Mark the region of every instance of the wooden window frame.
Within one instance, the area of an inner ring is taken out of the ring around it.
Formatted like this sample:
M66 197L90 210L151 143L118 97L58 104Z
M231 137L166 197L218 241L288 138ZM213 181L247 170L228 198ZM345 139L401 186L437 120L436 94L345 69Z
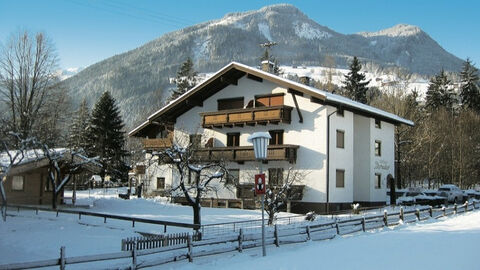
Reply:
M345 131L341 130L338 130L337 128L336 133L336 147L340 149L345 149ZM342 134L342 139L340 142L339 139L339 134ZM341 141L341 145L340 143Z
M239 109L243 109L243 108L245 105L244 101L244 97L233 97L235 98L230 98L218 99L217 102L217 110L220 111L224 110ZM228 108L221 108L220 104L223 102L233 102L236 101L240 101L242 102L242 106L237 108L238 107Z
M380 157L382 153L382 146L381 148L382 142L379 140L375 140L374 146L374 150L375 156L379 156Z
M375 173L375 176L374 181L375 181L374 185L375 189L380 189L382 188L381 185L382 187L381 182L381 174L379 173Z
M336 182L335 187L338 188L345 188L345 170L343 169L336 169L336 176L335 178ZM341 174L342 172L343 179L340 180L342 180L341 184L342 184L340 187L339 182L340 179L338 177L340 172Z
M270 138L269 145L283 145L284 141L284 130L269 130L269 132L272 138L271 139Z
M157 184L156 189L159 190L164 190L165 188L165 177L157 177ZM159 180L160 180L163 179L163 187L159 187Z
M225 184L239 185L237 184L239 184L240 170L241 169L228 169L228 173L225 179ZM232 177L231 172L236 172L237 176L238 177Z
M12 176L12 188L11 186L12 191L24 191L25 189L25 177L22 175L14 175L16 176ZM21 189L16 187L18 186L15 184L17 183L16 179L21 179Z
M284 179L284 169L282 168L269 168L268 171L268 186L273 187L278 187L283 185ZM276 180L272 182L272 180Z
M235 147L240 146L240 142L239 144L240 138L240 133L236 132L234 133L227 133L227 147ZM236 141L235 139L236 137Z

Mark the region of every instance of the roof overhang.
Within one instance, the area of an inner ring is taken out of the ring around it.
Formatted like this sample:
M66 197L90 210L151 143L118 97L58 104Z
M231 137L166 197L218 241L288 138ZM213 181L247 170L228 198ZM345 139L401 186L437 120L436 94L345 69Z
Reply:
M349 99L296 82L275 75L237 62L232 62L222 68L211 77L191 89L176 99L152 114L146 120L128 133L129 136L143 137L152 127L161 123L174 123L177 117L196 106L202 106L204 100L231 84L236 84L239 79L244 76L249 74L254 76L274 83L283 87L297 91L334 106L338 105L348 110L355 110L374 117L377 117L394 124L404 124L414 126L413 122L370 106L353 101Z

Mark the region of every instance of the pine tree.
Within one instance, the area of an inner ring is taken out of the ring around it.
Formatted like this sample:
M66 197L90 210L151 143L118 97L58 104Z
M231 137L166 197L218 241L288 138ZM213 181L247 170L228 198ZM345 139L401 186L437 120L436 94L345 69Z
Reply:
M426 107L435 110L441 107L443 107L448 109L452 109L455 102L455 94L451 86L451 82L448 78L443 68L440 73L431 78L426 95Z
M124 148L125 142L124 133L123 129L124 125L117 106L114 99L107 90L100 98L92 111L91 119L89 127L89 144L88 154L91 156L99 156L99 161L103 165L101 175L103 180L105 175L109 175L115 179L126 180L128 176L128 167L124 161L125 157L128 155Z
M167 101L167 103L174 100L195 86L197 82L197 77L198 73L194 70L193 63L189 56L186 61L181 65L177 73L176 77L175 82L177 89L173 91L171 95Z
M470 59L467 59L463 66L463 69L460 74L461 78L461 82L460 97L462 102L462 106L466 108L470 108L480 112L480 93L479 80L478 69L471 63Z
M350 66L350 71L345 77L344 85L345 91L349 98L356 101L363 103L367 103L367 94L368 88L367 86L371 80L365 81L366 78L364 73L359 73L362 67L356 56L355 56Z
M79 109L75 113L72 124L70 126L69 131L69 135L68 146L73 149L82 149L87 151L89 145L88 136L88 129L90 117L89 109L85 98L80 105Z

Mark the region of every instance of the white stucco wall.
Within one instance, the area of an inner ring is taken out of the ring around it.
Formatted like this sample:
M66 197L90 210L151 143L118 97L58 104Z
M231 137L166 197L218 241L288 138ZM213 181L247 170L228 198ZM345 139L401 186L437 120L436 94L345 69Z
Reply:
M370 140L372 161L370 165L371 175L370 195L369 200L374 202L385 201L386 199L386 187L387 185L386 180L388 173L395 177L394 172L394 125L381 121L381 128L375 128L375 120L370 118L370 130L371 136ZM376 140L381 141L381 156L375 156L374 149ZM374 182L376 173L381 174L381 188L377 189Z
M365 117L358 115L354 115L354 153L353 157L354 161L354 184L353 201L368 201L370 197L370 183L372 151L370 143L370 134L371 130L370 125L370 118Z

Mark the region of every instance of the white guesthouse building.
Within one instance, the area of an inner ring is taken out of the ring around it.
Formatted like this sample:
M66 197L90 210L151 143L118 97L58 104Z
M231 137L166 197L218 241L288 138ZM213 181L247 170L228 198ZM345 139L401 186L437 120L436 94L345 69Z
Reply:
M222 158L228 161L228 169L235 179L235 187L222 190L205 198L205 204L253 206L253 176L258 170L258 162L254 161L253 146L247 142L247 137L254 132L267 131L272 135L267 160L262 166L270 185L281 185L289 168L303 172L304 178L296 187L304 192L291 201L292 212L325 211L328 202L330 211L349 209L352 203L357 202L364 206L385 204L386 198L387 175L394 175L394 126L402 124L413 126L413 122L392 114L361 103L274 75L270 73L238 63L232 62L218 71L210 78L153 114L143 123L131 131L128 135L143 138L145 150L158 150L171 144L173 139L181 141L197 141L200 145L200 150L211 159ZM147 193L160 193L175 182L175 172L167 165L147 165L144 188Z

